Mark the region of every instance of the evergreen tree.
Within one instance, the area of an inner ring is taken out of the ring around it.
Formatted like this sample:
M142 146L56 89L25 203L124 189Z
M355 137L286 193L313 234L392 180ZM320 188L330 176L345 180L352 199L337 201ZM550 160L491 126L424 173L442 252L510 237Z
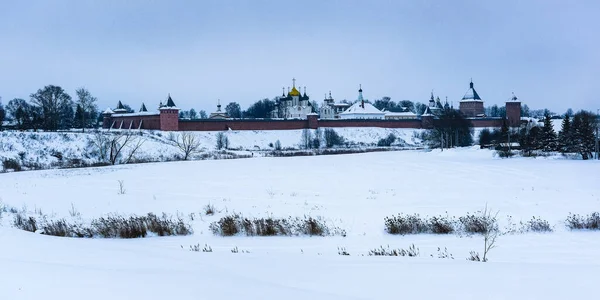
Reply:
M406 111L415 112L415 105L412 101L408 100L401 100L397 105L402 111Z
M552 124L552 120L549 114L546 114L544 118L544 124L542 129L541 138L542 146L543 146L542 150L546 152L548 152L556 150L557 146L556 141L557 137Z
M76 107L75 114L73 122L73 127L76 128L83 128L85 125L84 121L85 117L85 114L80 104L77 104Z
M506 119L504 119L504 120L501 127L499 143L508 143L509 137L509 129L508 124Z
M542 148L541 135L542 129L538 126L529 124L520 129L518 139L521 150L523 156L531 156L534 150L538 150Z
M198 115L195 109L193 109L193 108L189 110L189 115L190 119L197 119L198 117Z
M240 105L236 102L230 102L225 108L225 112L227 113L228 117L233 118L241 118L241 109Z
M434 124L434 129L430 130L425 136L431 147L440 147L445 148L471 146L473 141L470 121L463 116L458 110L453 109L443 110L443 111L438 120Z
M595 116L593 113L585 111L581 111L574 115L572 124L571 128L573 143L574 152L581 154L582 159L586 160L593 157L593 154L595 146L595 132L597 124Z
M275 100L265 99L258 101L249 107L242 115L246 118L271 118L271 113L275 108Z
M4 118L5 120L6 113L1 101L1 97L0 99L0 130L2 129Z
M561 129L559 133L558 140L558 150L562 153L567 153L572 151L573 142L571 136L571 125L570 116L569 114L565 114L565 116L562 122Z
M207 119L208 117L206 111L202 110L201 111L200 109L199 114L200 119Z
M484 148L487 145L491 144L492 140L492 135L490 130L486 128L482 130L481 129L479 136L479 142L480 148Z

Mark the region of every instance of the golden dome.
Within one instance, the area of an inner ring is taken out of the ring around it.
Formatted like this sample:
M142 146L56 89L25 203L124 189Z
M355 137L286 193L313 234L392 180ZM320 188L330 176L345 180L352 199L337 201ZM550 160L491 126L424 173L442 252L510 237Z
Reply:
M300 92L297 90L295 86L294 86L290 92L289 95L292 96L300 96Z

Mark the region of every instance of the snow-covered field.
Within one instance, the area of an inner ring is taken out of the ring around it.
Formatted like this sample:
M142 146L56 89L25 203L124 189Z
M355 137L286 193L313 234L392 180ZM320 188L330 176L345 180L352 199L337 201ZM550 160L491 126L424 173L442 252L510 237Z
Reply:
M0 198L4 205L47 217L72 219L69 211L75 208L85 221L111 213L130 214L163 213L199 216L208 203L215 205L218 214L192 220L194 235L175 237L154 237L139 239L82 239L53 237L11 229L12 214L4 213L0 228L0 299L7 299L323 299L557 299L588 298L597 295L597 277L600 271L600 231L568 231L563 222L570 212L584 214L600 210L599 163L593 161L517 158L505 160L494 157L491 151L465 148L442 151L408 151L345 155L158 163L82 169L54 170L0 174ZM460 216L483 209L486 205L494 211L498 210L501 228L507 227L509 214L516 223L538 216L549 221L554 228L552 232L500 235L487 263L466 261L470 251L483 252L482 236L440 235L427 234L398 236L385 234L383 218L400 213ZM347 237L217 237L208 228L210 223L234 211L252 217L322 216L331 223L346 230ZM392 248L407 248L413 244L420 249L420 257L375 257L366 255L372 249L388 245ZM214 250L210 253L189 251L189 245L208 244ZM438 247L445 248L455 259L438 259ZM118 180L123 180L127 192L119 194ZM342 246L351 256L337 255ZM241 253L230 252L236 246Z

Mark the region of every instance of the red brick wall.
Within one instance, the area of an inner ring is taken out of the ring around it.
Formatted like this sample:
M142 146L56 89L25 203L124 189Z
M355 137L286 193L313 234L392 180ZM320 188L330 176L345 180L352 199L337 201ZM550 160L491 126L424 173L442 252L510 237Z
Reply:
M421 120L319 120L319 127L369 127L392 128L421 128Z
M160 110L160 130L167 131L178 131L179 129L179 111L176 109L168 109L164 108Z
M179 121L179 130L184 131L216 131L232 129L233 130L286 130L303 129L308 127L308 123L307 120L209 120L203 119L205 120L185 121Z
M119 115L115 115L109 118L105 118L105 120L103 123L103 128L109 128L114 121L113 128L117 129L121 127L121 123L123 129L129 129L131 124L131 129L138 129L141 120L143 120L141 129L160 130L160 119L158 115L144 116L135 116L125 117L127 116L120 117Z
M318 122L319 124L318 115L308 115L307 118L308 123L308 127L312 129L316 129L319 127Z
M508 119L509 125L509 126L513 127L517 127L520 126L521 114L521 103L519 102L506 102L506 114Z
M485 118L481 119L470 119L471 122L473 127L501 127L503 122L504 121L500 118Z
M137 129L140 122L143 118L142 129L159 130L200 131L245 130L295 130L307 128L326 127L338 128L343 127L368 127L391 128L428 128L427 123L419 120L315 120L309 125L309 120L236 120L206 119L190 121L188 120L178 120L178 114L175 113L165 114L150 116L120 117L117 115L113 116L104 128L108 128L113 121L115 121L114 128L118 128L123 121L123 128L127 129L133 120L133 128ZM481 119L469 119L474 127L502 127L502 119L498 118L483 118ZM177 120L177 125L173 127L172 121Z
M483 102L475 101L470 101L466 102L460 102L459 105L459 109L461 113L468 117L476 117L477 115L484 114L484 106Z

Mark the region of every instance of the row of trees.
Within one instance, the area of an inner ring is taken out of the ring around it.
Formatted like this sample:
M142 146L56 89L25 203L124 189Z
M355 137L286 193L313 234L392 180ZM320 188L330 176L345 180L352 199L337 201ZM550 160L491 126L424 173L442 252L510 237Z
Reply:
M565 115L562 122L560 131L557 133L554 129L552 122L552 117L549 113L544 117L543 126L531 123L531 122L517 130L511 130L505 125L499 130L495 130L491 131L486 129L482 130L479 137L479 142L481 146L492 146L497 147L503 151L506 156L511 156L509 142L517 142L524 156L530 156L540 151L545 152L575 153L580 155L582 159L586 160L592 158L595 148L595 136L598 125L599 126L596 115L591 112L582 110L572 115L568 111Z
M85 131L85 128L95 127L98 114L96 103L97 99L85 88L76 89L76 98L75 102L70 95L59 86L49 85L31 94L29 101L19 98L12 99L7 103L6 107L2 109L3 115L15 121L18 129L42 129L48 131L55 131L60 129L81 128Z
M432 148L448 148L468 146L473 144L471 122L458 110L448 107L444 107L438 117L438 119L434 121L433 128L425 132L422 137L425 142Z

